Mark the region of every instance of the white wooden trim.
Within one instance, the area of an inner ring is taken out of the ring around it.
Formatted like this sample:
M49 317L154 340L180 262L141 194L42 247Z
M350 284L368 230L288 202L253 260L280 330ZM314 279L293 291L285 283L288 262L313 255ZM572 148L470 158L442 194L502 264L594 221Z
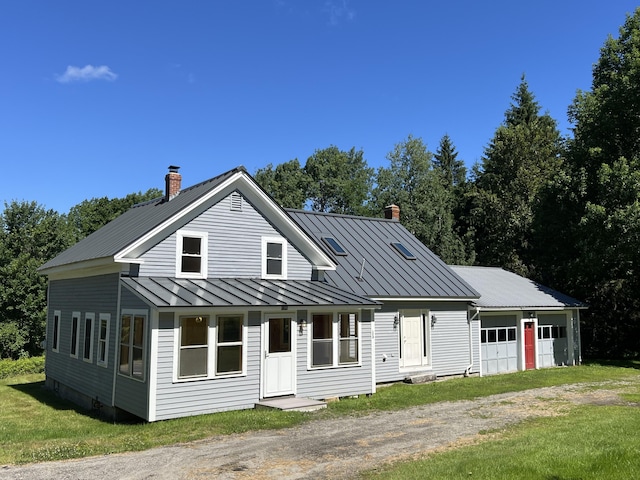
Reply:
M156 420L157 412L156 413L157 397L157 363L159 335L159 314L156 310L152 310L149 321L151 329L150 344L148 359L150 363L149 368L148 397L148 406L147 419L151 422Z
M82 319L81 316L81 312L77 311L73 311L71 317L71 328L70 347L69 351L72 358L78 358L78 352L80 344L80 324ZM76 326L76 334L75 339L76 337L75 348L75 354L71 353L71 349L74 345L73 344L73 319L75 318L77 319Z
M91 312L86 312L84 319L84 333L82 345L82 360L88 363L93 363L94 342L95 326L95 313ZM91 319L91 330L89 338L89 358L85 358L84 354L86 346L85 344L87 338L86 329L87 319Z
M176 278L185 278L206 279L208 275L208 251L209 247L208 232L185 230L179 230L175 232L176 238L175 274ZM201 252L200 257L201 261L200 272L182 272L181 268L182 262L182 250L183 242L185 237L194 238L200 238L201 242Z
M107 313L100 313L98 321L98 344L96 361L97 365L104 367L108 367L109 361L109 350L110 344L109 340L111 331L110 332L111 322L111 314ZM100 344L101 336L100 338L101 331L102 321L106 321L106 328L105 349L105 360L103 361L100 360Z
M266 279L276 279L285 280L287 279L288 265L287 257L288 243L286 239L282 237L266 236L261 237L261 278ZM269 243L280 244L282 251L282 269L280 274L267 274L267 247Z

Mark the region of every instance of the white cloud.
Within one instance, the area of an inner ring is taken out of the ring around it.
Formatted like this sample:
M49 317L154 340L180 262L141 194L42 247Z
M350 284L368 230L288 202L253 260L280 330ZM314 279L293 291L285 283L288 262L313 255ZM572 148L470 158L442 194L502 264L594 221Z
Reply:
M350 7L347 0L335 1L329 0L325 2L325 6L324 10L329 14L329 24L332 26L336 26L341 20L345 19L348 21L352 21L355 16L355 10Z
M87 65L83 67L68 66L65 72L61 75L56 76L59 83L86 82L94 80L102 80L113 81L117 79L118 75L111 71L109 67L104 65L98 66Z

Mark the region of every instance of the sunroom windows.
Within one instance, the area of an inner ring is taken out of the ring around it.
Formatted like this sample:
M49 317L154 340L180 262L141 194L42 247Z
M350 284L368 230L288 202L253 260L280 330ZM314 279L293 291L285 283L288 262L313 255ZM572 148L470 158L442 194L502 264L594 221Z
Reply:
M311 355L310 362L312 368L332 367L337 366L357 365L360 361L360 339L359 335L360 325L357 312L343 313L316 313L311 315Z
M213 317L203 315L191 315L179 317L177 324L178 354L177 359L177 373L176 380L185 380L231 376L244 374L246 367L246 329L245 316L241 314L226 314Z
M123 310L121 318L121 323L119 353L119 374L142 380L144 379L145 365L145 342L144 342L147 319L147 311Z

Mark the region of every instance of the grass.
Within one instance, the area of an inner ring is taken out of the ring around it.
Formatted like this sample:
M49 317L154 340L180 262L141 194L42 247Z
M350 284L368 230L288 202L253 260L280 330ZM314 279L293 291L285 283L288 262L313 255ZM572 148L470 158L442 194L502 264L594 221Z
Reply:
M511 428L497 439L491 439L475 445L432 455L422 460L400 463L363 475L369 479L472 479L476 480L525 479L557 480L566 479L640 479L640 446L638 429L640 425L640 408L636 407L590 405L577 407L568 416L530 420Z
M543 370L480 378L462 378L422 385L396 385L380 389L375 395L331 403L326 410L313 413L285 412L262 410L250 410L220 413L152 423L114 424L94 417L70 403L60 399L44 388L42 374L27 375L0 380L0 465L55 460L146 449L156 446L192 441L220 434L239 433L252 430L284 428L294 426L311 419L368 413L378 410L394 410L422 404L451 400L469 399L500 393L561 384L621 380L632 375L640 375L639 364L628 364L631 368L609 365L586 365L578 367ZM640 392L631 391L626 394L635 399Z

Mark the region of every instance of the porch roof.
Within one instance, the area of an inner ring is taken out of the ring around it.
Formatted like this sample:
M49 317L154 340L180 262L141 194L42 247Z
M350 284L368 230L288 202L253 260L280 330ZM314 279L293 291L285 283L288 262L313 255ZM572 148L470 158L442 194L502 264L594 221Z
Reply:
M280 280L271 280L244 278L189 279L162 277L125 277L121 280L127 288L150 304L158 308L167 307L303 307L324 306L353 306L375 308L382 304L367 297L357 295L318 281Z

